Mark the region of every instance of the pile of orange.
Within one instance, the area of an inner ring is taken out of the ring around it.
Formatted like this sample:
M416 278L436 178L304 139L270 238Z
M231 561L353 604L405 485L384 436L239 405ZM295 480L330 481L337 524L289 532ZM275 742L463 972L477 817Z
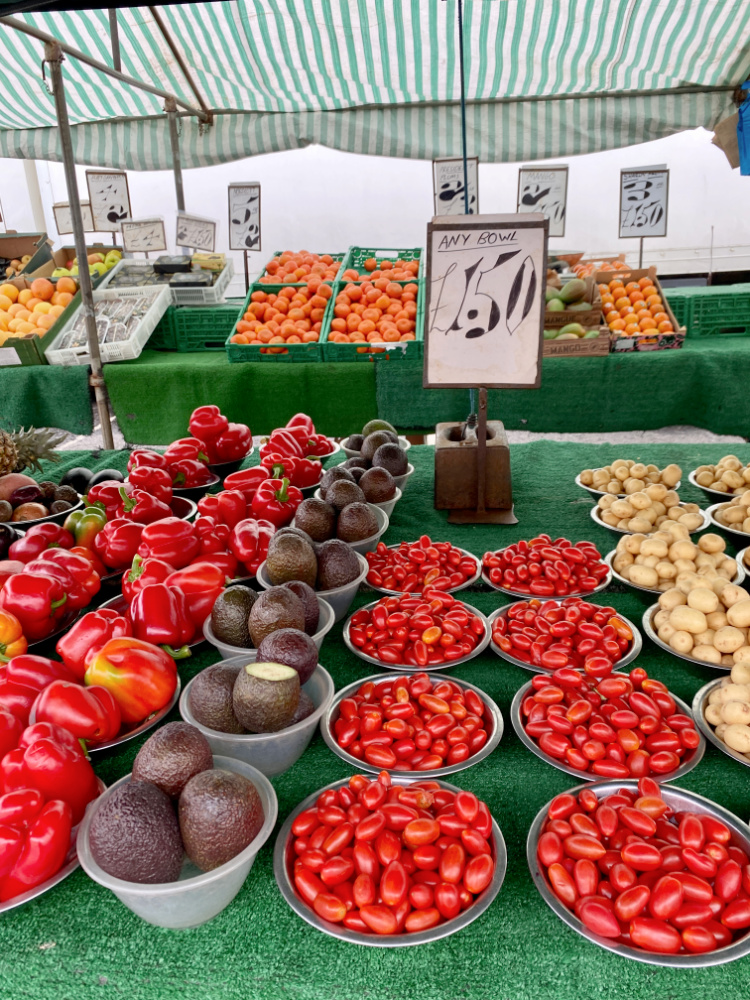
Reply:
M353 282L364 281L371 281L382 278L386 278L390 281L413 281L419 273L419 260L405 261L399 258L393 262L386 259L379 261L375 258L368 258L363 265L365 272L361 273L355 269L347 269L342 276L342 280Z
M360 283L349 282L336 297L328 340L333 343L385 343L415 340L418 285L414 282L403 284L395 283L384 276Z
M231 338L232 343L261 346L261 353L289 353L287 345L318 342L324 313L333 288L316 277L310 279L304 288L292 287L282 288L278 293L256 290L251 293L249 306Z
M602 307L606 322L612 332L625 336L674 332L673 326L667 313L661 296L650 278L646 276L630 281L624 276L598 286L602 296Z
M335 278L340 267L340 263L327 254L320 255L306 251L286 251L273 258L266 266L264 275L258 279L260 283L300 283L305 282L311 277L317 277L324 281L330 281Z
M43 335L50 329L72 300L77 290L77 283L71 277L60 277L56 284L45 278L39 278L32 281L30 287L19 290L14 284L8 283L0 285L0 340L5 340L9 336Z
M578 278L583 278L592 274L598 271L630 271L630 266L621 258L613 260L597 261L581 261L573 266L572 270Z

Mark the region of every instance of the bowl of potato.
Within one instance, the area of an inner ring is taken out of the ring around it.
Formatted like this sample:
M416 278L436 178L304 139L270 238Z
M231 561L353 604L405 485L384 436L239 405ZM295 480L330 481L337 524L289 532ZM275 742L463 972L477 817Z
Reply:
M576 484L594 496L610 495L620 497L628 496L643 490L649 485L662 484L669 490L678 490L681 484L682 469L674 463L661 470L655 465L642 463L631 460L618 459L608 465L598 469L585 469L575 479Z
M685 573L675 586L660 594L657 604L648 608L643 615L644 632L661 648L689 662L698 662L713 669L731 670L736 663L750 662L750 593L743 587L719 577L709 582L702 576Z
M702 465L689 473L688 480L694 486L703 491L705 495L711 499L720 500L727 496L740 495L750 488L750 463L744 465L735 455L726 455L715 465Z
M741 584L745 577L744 566L726 553L726 541L715 533L703 534L694 544L690 539L688 530L679 522L668 521L659 531L647 534L640 533L625 535L620 539L615 550L607 554L604 561L612 568L614 578L627 586L650 593L661 593L674 587L683 574L697 575L710 583L720 577L729 582Z
M750 661L741 661L734 665L729 676L710 682L697 692L692 702L692 712L696 723L707 739L729 756L750 768Z
M750 534L750 488L741 494L734 496L731 501L712 505L706 509L706 514L712 524L724 531L740 539L746 540Z
M607 494L600 497L590 513L593 520L604 527L621 534L650 533L672 521L680 523L691 533L703 530L710 523L706 514L695 504L681 502L677 491L667 489L666 484L652 484L642 490L622 498Z

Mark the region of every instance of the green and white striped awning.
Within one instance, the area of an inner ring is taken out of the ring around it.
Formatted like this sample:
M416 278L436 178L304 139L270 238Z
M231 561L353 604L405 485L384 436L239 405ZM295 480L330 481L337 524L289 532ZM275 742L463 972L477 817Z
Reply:
M203 126L193 117L181 117L182 165L195 167L316 143L352 152L416 158L458 155L461 147L456 0L241 0L159 7L161 17L205 103L216 112L212 125ZM468 152L484 162L531 160L596 151L647 141L698 126L712 127L732 110L731 90L748 76L750 3L745 0L464 0ZM77 162L133 169L165 169L171 166L168 130L162 100L111 78L69 56L63 67ZM42 42L0 25L0 156L60 160L53 100L42 77ZM118 9L122 71L196 103L189 85L148 7ZM18 15L25 21L112 66L107 10Z

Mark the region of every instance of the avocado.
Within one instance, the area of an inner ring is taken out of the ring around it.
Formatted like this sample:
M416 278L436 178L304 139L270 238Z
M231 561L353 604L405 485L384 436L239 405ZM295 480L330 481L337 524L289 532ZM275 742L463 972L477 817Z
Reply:
M351 434L343 443L344 447L349 450L359 451L364 440L364 436L361 434Z
M326 491L326 502L332 506L339 514L343 508L349 504L356 502L365 502L364 494L358 485L353 482L338 481L332 484Z
M131 781L116 788L95 810L89 831L90 848L94 861L109 875L129 882L153 884L177 881L183 861L183 847L177 817L169 796L155 785L147 782Z
M233 711L232 696L235 681L241 667L218 663L205 669L196 676L191 685L188 700L190 710L196 722L218 732L240 734L246 732L236 719Z
M315 498L306 498L295 511L295 526L300 528L314 541L320 542L329 539L335 534L336 520L336 509L325 501Z
M368 504L355 502L348 505L340 512L337 525L337 537L343 541L349 543L358 542L372 537L379 529L379 524L375 514Z
M215 637L222 642L241 648L250 648L252 644L248 629L248 618L251 610L258 597L258 593L250 588L242 585L235 585L227 588L216 599L211 614L211 628Z
M204 735L195 727L185 722L172 722L162 727L149 737L140 749L133 764L132 781L150 782L174 799L178 798L188 781L196 774L213 767L212 751Z
M384 468L394 476L400 476L406 474L408 469L408 462L406 452L396 444L390 443L380 446L373 457L372 464L375 467L380 467Z
M265 819L259 794L254 784L243 775L221 769L217 769L197 775L191 780L182 793L179 803L179 825L188 858L204 872L213 870L228 862L247 847L257 837Z
M559 293L559 299L565 304L574 302L579 300L585 295L586 289L586 283L582 280L577 278L569 281L563 286Z
M294 668L299 676L300 684L304 685L310 678L316 669L318 661L318 650L312 639L303 632L295 629L280 629L265 637L258 648L257 662L278 663Z
M372 461L373 456L379 447L384 444L391 443L397 444L398 440L397 436L389 431L380 430L373 433L366 437L361 448L361 454L362 458L368 461Z
M315 635L318 629L320 610L317 597L313 589L307 584L300 581L290 581L282 585L298 596L304 605L305 623L304 629L305 633L311 636Z
M300 676L293 667L273 662L253 662L243 667L238 674L233 691L233 703L235 714L242 725L251 733L264 733L280 731L288 726L298 707L300 688Z
M317 561L311 538L305 534L299 535L287 532L272 536L266 558L266 569L270 582L275 585L292 580L300 580L313 587L317 571Z
M396 433L395 429L391 424L384 420L380 419L374 419L365 424L362 430L363 437L369 436L372 432L383 430Z
M305 617L304 605L298 596L285 587L275 586L260 595L252 609L249 618L249 630L253 643L257 647L267 635L281 628L295 628L304 631Z
M315 710L315 705L305 692L301 691L298 707L288 726L292 726L312 715Z
M354 481L353 477L345 462L344 465L335 466L326 470L321 478L319 488L322 496L325 500L327 489L335 482L339 480Z
M361 457L353 457L346 460L340 467L347 470L354 476L357 469L363 471L371 466L369 461Z
M550 311L555 312L560 311L564 311L566 307L562 301L559 297L549 300L546 304L546 311Z
M318 553L318 572L316 586L317 591L324 591L341 587L357 578L361 572L361 566L356 554L352 548L344 542L338 539L332 539L321 544Z
M365 472L358 483L368 503L382 503L393 498L396 493L396 484L392 476L384 467L373 467Z

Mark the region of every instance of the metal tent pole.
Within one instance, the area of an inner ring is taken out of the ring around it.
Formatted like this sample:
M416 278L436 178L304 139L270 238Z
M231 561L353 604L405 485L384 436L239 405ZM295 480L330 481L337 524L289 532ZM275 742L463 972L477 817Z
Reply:
M185 206L180 149L175 100L171 98L165 101L165 109L168 119L175 187L176 191L176 198L178 210L185 211Z
M49 64L68 194L76 252L79 263L79 278L83 313L85 319L92 372L90 382L94 389L102 430L103 441L105 448L112 450L114 446L106 389L103 377L93 298L93 290L87 260L86 244L75 169L75 162L61 66L64 56L60 45L55 41L47 41L45 45L44 60Z
M113 66L117 72L121 72L121 61L119 37L117 14L117 8L110 8L108 12L109 16L111 45L112 52Z
M464 62L463 25L462 20L462 0L458 0L457 8L458 14L459 53L460 69L462 148L464 183L464 194L465 214L469 214L468 170L467 161L466 109Z

